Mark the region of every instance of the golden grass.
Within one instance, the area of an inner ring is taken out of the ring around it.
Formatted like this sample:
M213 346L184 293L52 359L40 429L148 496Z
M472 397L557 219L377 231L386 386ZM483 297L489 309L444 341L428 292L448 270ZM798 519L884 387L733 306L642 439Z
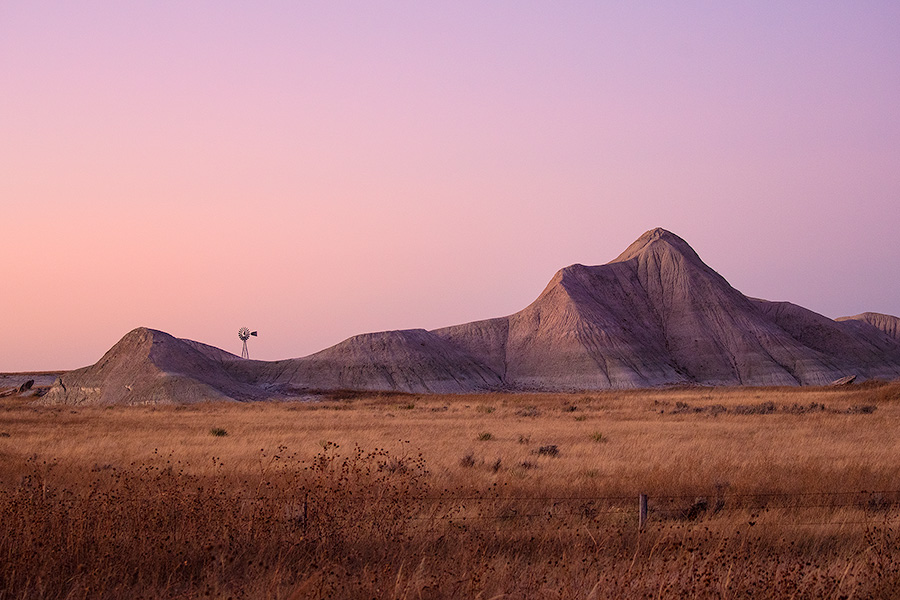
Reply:
M219 404L178 407L36 408L15 400L0 404L0 598L206 597L291 598L547 597L570 598L890 597L900 583L896 528L900 496L900 383L845 388L767 389L682 389L570 394L430 396L364 395L316 403ZM650 495L650 522L639 536L637 528L637 494Z

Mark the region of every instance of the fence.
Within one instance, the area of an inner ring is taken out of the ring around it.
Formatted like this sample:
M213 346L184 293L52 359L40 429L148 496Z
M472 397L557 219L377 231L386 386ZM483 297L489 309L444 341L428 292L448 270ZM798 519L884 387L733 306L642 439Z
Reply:
M750 527L763 515L789 515L794 525L826 526L867 525L900 519L900 490L874 491L803 492L799 493L772 492L737 494L720 493L704 494L616 496L581 495L551 496L534 496L491 494L455 494L425 495L407 500L418 505L419 510L409 519L419 521L445 521L475 525L494 522L510 525L537 520L560 523L573 518L600 522L604 516L618 516L618 522L633 521L640 531L655 523L703 523L714 517L746 513ZM291 504L305 523L316 510L307 496L245 496L241 499L249 504L277 502ZM385 501L382 497L355 495L354 502L374 503ZM847 520L851 512L854 520Z

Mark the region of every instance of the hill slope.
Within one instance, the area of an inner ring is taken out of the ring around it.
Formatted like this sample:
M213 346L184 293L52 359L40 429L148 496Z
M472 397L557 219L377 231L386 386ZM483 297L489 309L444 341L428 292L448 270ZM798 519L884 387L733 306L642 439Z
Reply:
M88 404L96 405L119 404L167 404L229 399L236 400L258 400L264 396L257 387L234 378L224 367L224 361L229 354L213 347L186 340L181 340L163 332L142 327L131 331L116 344L94 365L63 374L41 399L41 403Z
M302 359L279 361L256 367L256 379L271 384L273 389L302 388L320 389L393 390L420 393L455 393L494 389L501 385L500 377L476 358L432 333L421 329L364 334L355 336L337 345Z
M837 321L849 324L863 323L871 326L879 330L900 343L900 318L894 316L872 312L866 312L855 316L838 318Z
M661 228L646 232L615 260L600 266L573 265L558 272L538 299L524 310L508 317L435 330L500 373L507 387L544 389L630 387L688 382L716 385L773 385L824 384L851 373L865 377L900 377L900 346L858 335L826 317L795 307L804 313L793 318L804 323L807 330L833 329L841 333L830 341L795 335L773 303L749 299L729 285L725 279L706 265L684 240Z

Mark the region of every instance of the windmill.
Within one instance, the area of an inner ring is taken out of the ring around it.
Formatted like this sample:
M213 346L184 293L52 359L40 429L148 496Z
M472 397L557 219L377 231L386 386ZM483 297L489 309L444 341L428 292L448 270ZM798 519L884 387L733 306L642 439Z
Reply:
M250 336L255 336L259 335L257 331L251 331L245 327L241 327L238 332L238 338L243 342L242 355L241 353L242 358L249 359L249 354L247 346L247 342Z

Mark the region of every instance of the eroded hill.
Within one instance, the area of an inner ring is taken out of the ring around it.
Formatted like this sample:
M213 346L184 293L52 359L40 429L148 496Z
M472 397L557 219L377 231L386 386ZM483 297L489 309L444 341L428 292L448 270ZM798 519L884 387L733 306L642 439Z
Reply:
M323 390L342 389L454 393L493 390L584 390L645 387L672 384L734 385L822 385L843 377L895 379L900 376L900 318L872 313L833 320L793 304L748 298L707 265L684 240L662 228L646 232L611 263L597 266L573 265L558 271L534 303L512 315L427 331L421 329L363 334L306 357L272 362L245 360L216 348L142 327L128 334L95 365L63 375L41 401L72 404L163 403L223 399L246 400L294 397Z

